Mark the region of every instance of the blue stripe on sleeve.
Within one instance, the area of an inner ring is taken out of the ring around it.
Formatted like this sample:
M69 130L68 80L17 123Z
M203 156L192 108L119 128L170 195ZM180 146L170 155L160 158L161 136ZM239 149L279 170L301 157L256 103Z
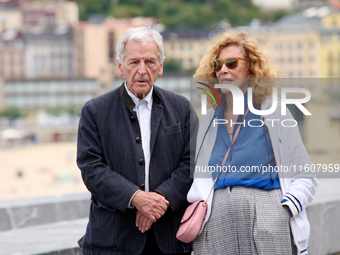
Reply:
M293 203L296 208L298 212L300 212L299 209L294 202L293 199L289 198L291 197L285 196L287 198Z
M307 248L304 250L300 251L300 254L306 252L308 248Z
M302 206L300 202L295 196L290 193L286 193L292 196L298 203L300 206L301 210L299 211L302 211Z

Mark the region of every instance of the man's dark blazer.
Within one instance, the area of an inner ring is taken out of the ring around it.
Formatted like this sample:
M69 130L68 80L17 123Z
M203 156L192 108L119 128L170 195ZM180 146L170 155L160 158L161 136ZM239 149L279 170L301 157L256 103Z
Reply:
M82 110L78 134L77 163L81 171L84 182L87 187L92 193L89 220L86 233L79 241L83 254L140 254L144 247L147 233L141 233L135 225L136 215L136 209L129 209L128 204L133 194L144 187L145 166L142 148L142 140L136 112L133 111L134 103L127 93L124 84L121 87L86 102ZM154 86L151 118L150 159L150 174L149 180L150 190L163 195L170 203L167 211L153 226L157 243L163 253L181 253L191 251L191 245L182 243L175 238L183 214L187 205L186 196L192 182L190 175L190 162L193 166L194 151L189 148L195 146L189 142L196 141L198 122L197 116L188 100L181 96L163 89Z

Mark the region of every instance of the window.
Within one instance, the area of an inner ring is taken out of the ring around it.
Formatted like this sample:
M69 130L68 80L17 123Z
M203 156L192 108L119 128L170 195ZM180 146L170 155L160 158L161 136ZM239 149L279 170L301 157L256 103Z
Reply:
M191 67L193 63L193 59L191 58L189 58L189 63L190 67Z

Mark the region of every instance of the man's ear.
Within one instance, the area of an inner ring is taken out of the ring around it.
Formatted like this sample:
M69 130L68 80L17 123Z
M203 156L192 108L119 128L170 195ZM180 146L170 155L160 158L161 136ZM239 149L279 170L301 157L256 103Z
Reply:
M163 73L163 63L160 64L160 69L158 75L159 76L161 76Z
M122 68L122 64L120 63L118 59L116 60L118 71L118 75L121 77L125 76L124 75Z

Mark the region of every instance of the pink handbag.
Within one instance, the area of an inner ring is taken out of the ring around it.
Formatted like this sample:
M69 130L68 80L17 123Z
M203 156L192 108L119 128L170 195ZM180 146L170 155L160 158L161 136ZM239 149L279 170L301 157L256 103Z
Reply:
M182 218L180 227L177 232L176 237L179 240L185 243L189 243L193 241L198 235L199 234L202 227L207 210L207 204L204 200L200 200L191 204L186 210Z
M212 191L221 172L219 172L216 177L210 191L206 200L199 200L195 202L188 206L181 220L181 224L177 232L176 237L179 240L185 243L189 243L193 241L199 234L201 230L206 215L207 209L207 201ZM225 155L221 165L221 169L222 169L228 157L231 147L235 141L240 131L241 124L239 125L236 131L232 141L231 145ZM249 111L249 108L247 108L243 118L243 121Z

